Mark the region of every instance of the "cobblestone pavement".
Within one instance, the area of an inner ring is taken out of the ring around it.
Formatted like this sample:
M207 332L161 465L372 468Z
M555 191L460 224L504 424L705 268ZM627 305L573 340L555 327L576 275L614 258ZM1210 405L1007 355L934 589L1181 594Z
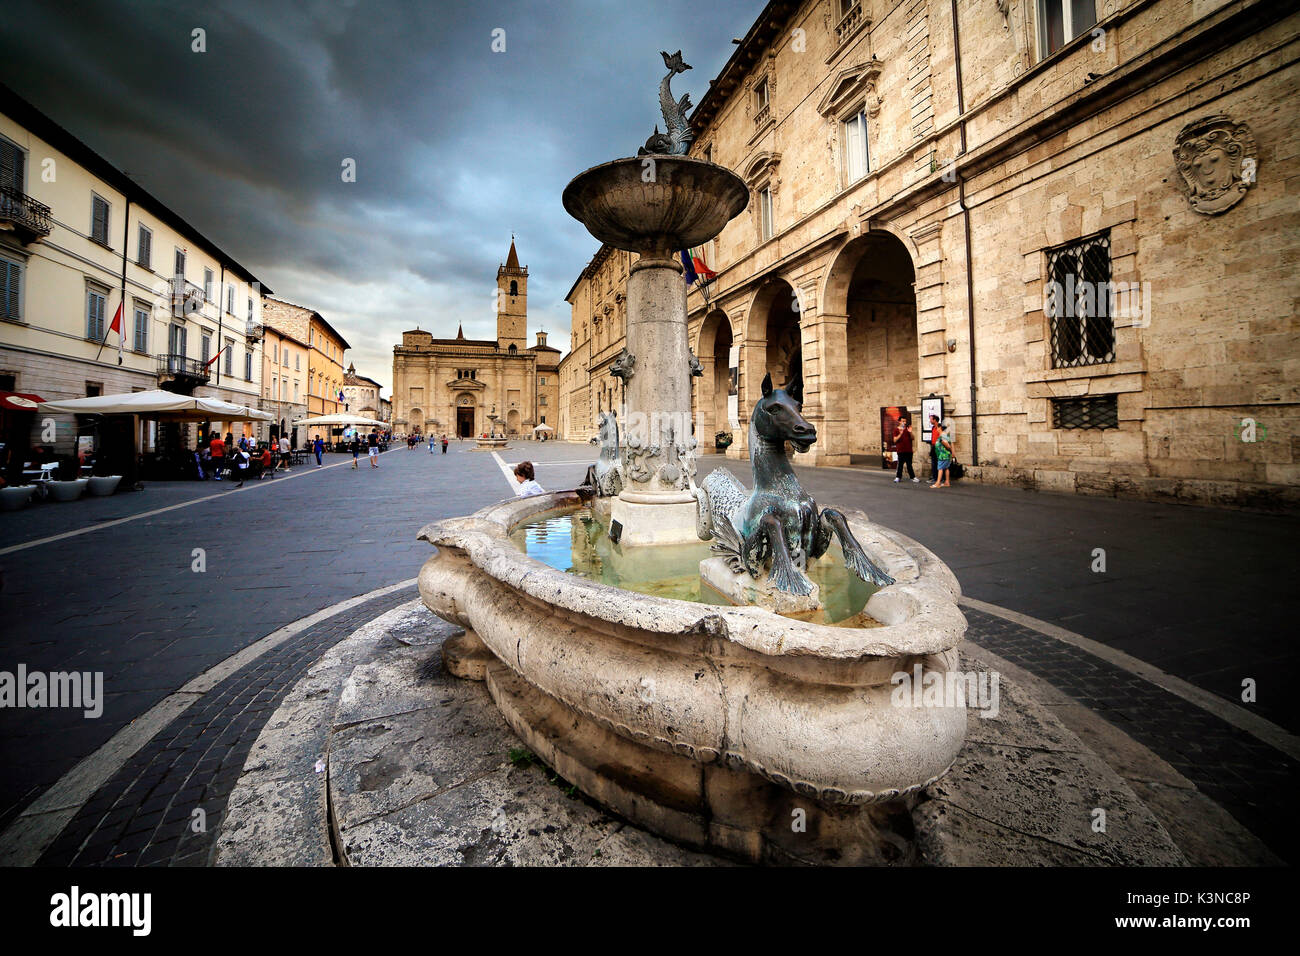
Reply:
M1289 863L1297 861L1297 833L1293 821L1296 781L1300 779L1300 768L1295 761L1247 733L1175 695L1081 649L1002 618L965 607L969 640L1028 670L1053 685L1159 755Z
M476 510L511 493L494 457L454 443L448 456L394 447L373 470L336 455L325 469L297 467L292 478L248 484L238 491L214 482L152 485L145 493L38 506L0 519L1 619L0 670L102 671L105 713L91 721L78 710L0 710L0 826L120 729L194 677L267 634L339 601L415 576L429 549L414 536L430 520ZM1242 676L1260 680L1259 713L1293 730L1300 723L1284 688L1296 670L1282 588L1271 585L1267 569L1289 566L1284 550L1298 528L1294 518L1028 492L963 483L945 492L893 483L871 470L800 469L805 484L821 503L857 507L933 549L953 568L968 595L1052 622L1117 648L1237 703ZM236 673L174 721L99 790L42 858L43 863L196 863L205 860L231 785L256 732L299 673L356 621L384 610L386 597L327 619ZM1156 751L1288 859L1293 845L1280 809L1294 794L1295 767L1283 755L1189 704L1090 654L999 618L968 610L972 640L1048 679ZM587 445L526 443L501 453L507 464L532 457L545 488L571 487L579 481L594 450ZM194 806L207 812L207 835L188 831ZM1105 548L1107 572L1091 572L1094 548ZM203 548L207 570L196 573L194 548ZM725 460L709 457L699 465L704 474ZM747 464L724 462L749 482Z
M39 861L39 865L208 865L230 792L264 723L275 711L283 697L326 650L371 619L418 596L413 586L367 601L314 625L227 677L161 731L92 796ZM202 827L194 827L194 810L202 810Z

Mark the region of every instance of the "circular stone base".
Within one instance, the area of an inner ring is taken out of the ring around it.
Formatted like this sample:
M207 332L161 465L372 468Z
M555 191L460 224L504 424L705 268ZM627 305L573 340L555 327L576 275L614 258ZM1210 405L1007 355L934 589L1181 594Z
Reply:
M599 803L632 822L676 842L704 851L719 852L754 863L835 865L908 865L916 862L910 813L915 797L858 806L826 806L743 770L737 771L644 746L613 733L530 686L505 665L496 660L487 667L486 687L509 725L544 762Z
M447 639L443 646L442 658L444 667L451 675L464 679L478 681L485 681L487 666L496 658L473 631L466 630L464 634Z

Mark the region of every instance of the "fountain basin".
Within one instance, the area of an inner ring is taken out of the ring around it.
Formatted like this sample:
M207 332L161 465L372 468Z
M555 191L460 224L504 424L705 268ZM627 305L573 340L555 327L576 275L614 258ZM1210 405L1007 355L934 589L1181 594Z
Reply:
M591 168L576 176L564 190L562 198L566 211L582 222L594 237L614 247L639 253L669 256L680 250L703 244L718 235L729 221L742 212L748 203L748 188L740 177L723 166L683 156L649 155L612 161Z
M482 668L491 694L513 728L545 761L595 799L637 823L679 842L759 861L894 862L898 856L897 824L911 796L946 772L961 748L966 728L965 707L895 706L892 678L899 673L943 676L957 667L957 650L967 625L956 604L960 587L947 567L924 547L853 512L848 515L854 535L898 582L871 595L866 610L881 627L838 627L790 619L756 607L722 607L636 593L564 573L525 555L509 539L515 527L546 514L575 511L583 504L575 493L563 492L500 503L469 516L429 524L418 536L436 547L419 574L419 589L426 606L470 631L462 645L482 646L496 659ZM805 814L806 830L791 829L795 812Z

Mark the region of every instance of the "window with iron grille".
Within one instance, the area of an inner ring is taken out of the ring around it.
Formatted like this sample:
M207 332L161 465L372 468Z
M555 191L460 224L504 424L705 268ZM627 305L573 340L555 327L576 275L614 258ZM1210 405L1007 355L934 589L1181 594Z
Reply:
M1048 281L1045 299L1045 311L1050 321L1051 333L1052 363L1054 368L1076 367L1114 361L1114 322L1110 313L1111 267L1108 233L1101 233L1048 252Z
M1117 395L1103 395L1052 399L1053 429L1105 429L1118 427Z

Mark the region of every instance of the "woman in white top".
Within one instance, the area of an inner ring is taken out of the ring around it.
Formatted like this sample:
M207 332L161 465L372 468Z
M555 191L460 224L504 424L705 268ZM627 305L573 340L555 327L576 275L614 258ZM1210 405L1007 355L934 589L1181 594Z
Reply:
M514 475L518 485L516 492L517 496L524 497L545 494L545 490L534 479L535 475L534 468L531 462L525 461L516 465L514 469Z

